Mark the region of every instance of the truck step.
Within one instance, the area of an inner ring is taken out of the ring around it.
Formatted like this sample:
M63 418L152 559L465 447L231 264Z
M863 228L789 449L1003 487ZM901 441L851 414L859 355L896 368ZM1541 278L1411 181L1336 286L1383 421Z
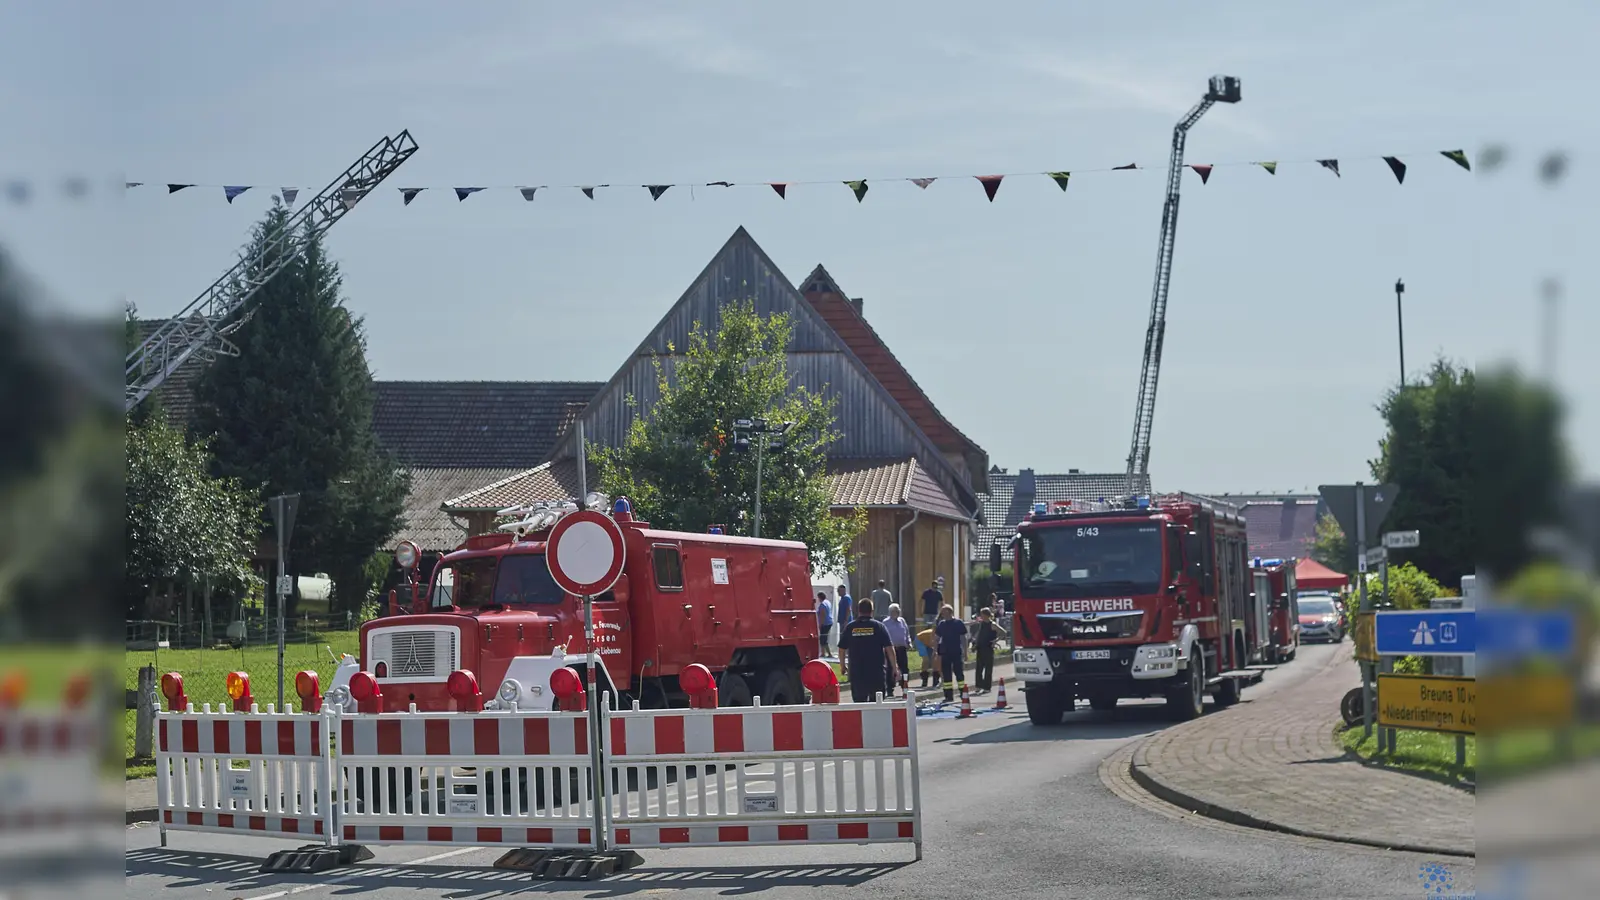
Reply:
M1272 671L1279 667L1277 664L1265 664L1261 665L1252 665L1244 667L1246 670L1263 672Z
M1226 680L1240 680L1246 685L1258 683L1263 679L1263 670L1239 669L1224 672L1207 680L1207 686L1214 686Z

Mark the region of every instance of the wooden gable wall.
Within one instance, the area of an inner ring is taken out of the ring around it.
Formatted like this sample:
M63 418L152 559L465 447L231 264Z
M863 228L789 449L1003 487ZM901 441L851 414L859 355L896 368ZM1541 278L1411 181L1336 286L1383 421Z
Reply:
M718 327L723 305L753 299L760 315L789 313L794 326L787 364L792 384L836 398L837 427L842 436L829 449L830 458L915 456L955 498L969 509L976 504L969 474L953 463L930 441L803 298L741 226L683 296L649 334L584 411L584 423L589 441L608 446L620 445L637 410L647 410L659 397L653 359L658 353L670 379L676 360L665 356L669 344L682 354L696 321L709 331ZM571 456L575 450L570 434L555 456ZM636 409L628 404L630 395L640 404Z

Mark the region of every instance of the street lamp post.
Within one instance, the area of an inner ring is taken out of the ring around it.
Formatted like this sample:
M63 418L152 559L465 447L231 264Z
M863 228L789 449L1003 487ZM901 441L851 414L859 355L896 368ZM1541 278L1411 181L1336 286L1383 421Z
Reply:
M1397 279L1395 286L1395 292L1397 308L1397 325L1399 348L1400 378L1400 386L1403 391L1405 387L1406 372L1404 358L1403 315L1403 301L1404 285L1402 280Z
M752 537L760 538L761 519L762 465L764 451L769 448L775 449L783 447L782 441L773 441L773 438L785 435L793 426L792 421L775 426L763 418L737 420L734 424L734 450L741 453L748 452L754 437L756 456L756 479Z

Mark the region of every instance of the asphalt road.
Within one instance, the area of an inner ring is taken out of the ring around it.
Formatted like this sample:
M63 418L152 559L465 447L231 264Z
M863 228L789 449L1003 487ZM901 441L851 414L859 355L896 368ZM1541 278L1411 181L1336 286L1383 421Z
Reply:
M375 847L376 858L357 867L320 876L261 876L254 870L268 853L294 845L283 841L173 832L163 851L153 824L127 829L126 890L130 898L361 898L367 900L463 900L514 895L602 898L668 893L685 898L749 895L777 898L818 896L818 892L849 888L852 897L972 900L995 892L1030 898L1362 898L1419 898L1425 895L1418 871L1431 858L1264 833L1189 816L1141 793L1117 773L1136 740L1167 725L1158 704L1130 703L1108 715L1081 709L1058 728L1034 728L1019 709L970 719L920 721L925 858L914 864L910 845L840 846L644 851L644 866L599 883L534 881L529 875L488 868L502 850L485 848ZM1268 674L1266 682L1245 692L1247 702L1312 675L1330 648L1305 647L1298 661ZM1460 891L1471 892L1472 866L1452 861Z

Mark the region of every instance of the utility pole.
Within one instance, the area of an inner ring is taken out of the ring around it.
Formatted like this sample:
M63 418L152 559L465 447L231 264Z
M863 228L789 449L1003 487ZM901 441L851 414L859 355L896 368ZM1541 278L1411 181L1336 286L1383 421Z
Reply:
M783 446L781 441L772 441L772 437L782 437L792 428L794 423L787 422L774 426L763 418L737 420L734 424L734 451L742 453L750 451L753 437L756 454L756 481L753 520L752 537L760 538L761 518L762 468L764 451L769 448L777 449Z
M277 709L284 710L284 676L286 629L285 607L294 587L287 572L287 549L289 545L300 495L292 494L275 496L270 499L270 510L276 526L277 552L277 577L274 592L277 598Z
M1399 349L1400 379L1400 386L1403 391L1406 385L1406 371L1404 353L1403 304L1404 283L1398 278L1395 284L1395 290L1397 314L1397 326Z

